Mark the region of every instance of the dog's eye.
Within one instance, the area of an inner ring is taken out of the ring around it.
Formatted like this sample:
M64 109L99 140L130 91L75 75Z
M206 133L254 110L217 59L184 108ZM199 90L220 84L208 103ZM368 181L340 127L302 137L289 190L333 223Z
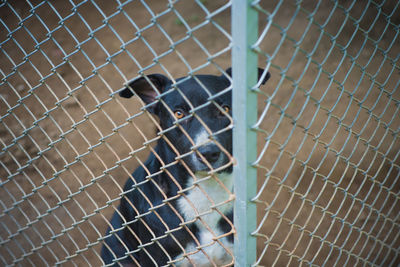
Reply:
M184 117L185 115L183 111L181 110L177 110L175 111L174 112L174 116L178 119L180 119Z
M223 105L222 107L225 112L228 113L229 113L231 109L230 108L228 105Z

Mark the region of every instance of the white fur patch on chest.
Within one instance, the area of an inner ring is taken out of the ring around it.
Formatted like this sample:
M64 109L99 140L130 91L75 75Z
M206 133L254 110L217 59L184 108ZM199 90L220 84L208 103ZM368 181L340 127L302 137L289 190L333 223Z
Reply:
M226 249L228 249L232 254L233 244L225 238L221 238L216 241L217 237L225 233L218 228L218 223L222 217L220 213L225 214L232 210L233 206L233 179L231 173L219 173L217 179L213 177L208 178L204 178L205 176L200 174L195 176L200 178L196 181L191 177L187 187L192 189L187 191L186 196L178 199L179 210L186 221L191 221L196 219L195 223L199 230L199 241L203 249L194 254L191 254L189 258L199 266L212 266L209 260L209 257L217 265L229 264L232 259ZM196 252L196 244L190 244L186 249L186 253ZM176 264L176 266L192 266L187 259Z

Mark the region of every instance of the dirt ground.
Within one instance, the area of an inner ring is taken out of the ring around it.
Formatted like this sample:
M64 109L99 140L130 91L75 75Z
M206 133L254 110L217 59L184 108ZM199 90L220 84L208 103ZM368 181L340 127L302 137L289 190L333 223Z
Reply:
M28 3L18 0L0 4L0 64L1 68L0 95L0 137L2 148L0 155L0 265L41 266L58 264L65 266L100 266L99 251L108 220L118 204L123 185L129 175L147 156L156 136L156 126L141 108L140 101L120 99L112 93L140 72L165 74L175 78L187 75L189 71L218 74L231 65L230 43L230 9L227 1L177 1L170 3L165 0L134 1L120 4L116 1L32 1ZM255 165L258 169L257 220L257 264L261 266L397 266L400 262L400 134L400 64L400 7L396 0L386 1L378 12L376 4L344 0L337 3L323 0L320 4L315 1L302 1L299 7L292 1L262 1L258 5L260 38L255 49L259 54L259 67L269 68L272 78L258 92L258 157Z

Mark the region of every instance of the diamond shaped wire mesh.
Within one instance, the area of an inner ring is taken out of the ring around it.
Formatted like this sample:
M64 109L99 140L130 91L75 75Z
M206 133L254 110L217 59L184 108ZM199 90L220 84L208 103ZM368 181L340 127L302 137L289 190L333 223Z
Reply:
M116 92L132 79L155 73L162 73L173 81L178 77L209 73L221 75L231 63L231 2L202 0L184 1L151 0L143 1L108 1L92 0L70 1L1 1L0 6L0 143L0 266L102 266L101 250L112 215L127 192L123 187L135 168L144 165L147 157L164 134L173 129L161 129L158 120L144 109L142 101L121 99ZM257 134L257 160L252 164L257 170L257 194L252 198L257 207L257 229L248 229L257 240L257 256L253 266L397 266L400 262L400 139L400 92L399 43L400 5L398 1L281 1L254 1L249 8L257 10L259 18L258 40L250 47L259 56L258 64L273 75L266 85L254 90L258 93L258 117L253 129ZM163 238L183 229L189 232L190 221L183 221L179 228L167 229L164 236L154 236L115 261L131 260L132 264L141 265L134 256L156 245L171 265L193 264L197 254L202 254L208 265L220 266L213 258L212 251L221 248L232 257L231 248L224 247L224 236L213 234L211 243L197 243L195 248L187 248L175 241L182 253L172 258L163 245ZM227 198L223 202L210 204L210 210L201 210L196 220L211 232L204 217L210 212L222 213L223 206L232 205L234 195L212 171L207 179L215 179ZM207 197L200 182L180 190L179 197L185 197L190 191L199 190ZM165 196L165 202L148 210L157 216L160 207L171 206L176 197ZM137 183L134 188L150 206L152 202ZM166 172L169 166L179 164L185 155L178 155L175 161L159 170ZM208 105L216 105L223 113L223 108L211 97ZM192 116L196 117L201 107L192 107ZM155 183L151 179L159 172L150 174L146 183ZM148 214L144 213L134 219L140 220ZM108 235L116 234L119 229L113 229ZM171 215L183 217L177 210ZM177 183L172 173L170 180Z
M258 91L259 97L259 117L254 129L258 132L259 142L258 158L254 165L258 170L258 192L254 199L258 206L258 226L253 233L258 239L258 256L255 265L272 266L394 266L399 264L400 227L399 190L399 71L399 1L383 1L379 3L363 1L310 1L291 3L284 1L270 3L256 1L251 4L259 12L260 20L259 40L251 46L272 73L278 73L269 86Z
M138 100L130 101L121 100L115 93L127 81L143 75L160 72L171 78L202 73L221 73L227 66L230 52L229 17L229 2L220 3L152 1L55 1L5 1L0 4L1 24L1 129L2 133L1 170L1 238L0 259L1 265L43 266L52 265L101 266L100 250L111 216L126 193L122 187L136 166L143 166L145 158L152 150L161 136L155 134L155 130L160 130L158 121L141 108L142 104ZM153 243L159 244L158 237L148 243L144 242L138 250L144 250ZM125 256L132 258L134 263L141 264L134 260L135 251L131 251ZM214 203L216 212L223 203ZM216 236L214 243L221 243ZM197 56L191 56L194 49ZM225 202L233 202L232 197ZM201 244L206 248L210 244ZM156 206L152 212L157 213Z

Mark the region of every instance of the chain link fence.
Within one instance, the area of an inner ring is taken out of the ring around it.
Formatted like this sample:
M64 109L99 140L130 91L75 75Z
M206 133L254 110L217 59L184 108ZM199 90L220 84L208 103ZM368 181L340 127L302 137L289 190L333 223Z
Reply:
M62 266L143 265L143 256L153 265L190 266L252 265L261 266L395 266L400 265L400 91L400 1L249 1L244 8L238 8L245 1L150 1L89 0L73 1L17 1L0 2L0 142L0 266ZM160 73L171 82L171 90L158 92L154 102L139 97L121 98L119 92L142 77L153 90L159 88L151 74ZM241 70L256 70L257 66L266 70L260 72L260 80L255 86L256 74L244 77L251 90L243 91L252 102L241 106L233 87L241 85ZM220 166L211 165L201 146L214 143L228 160ZM128 240L117 243L124 248L119 255L107 241L139 223L143 224L140 232L130 231ZM198 105L186 96L185 83L193 80L208 101ZM116 225L113 221L133 192L140 192L139 199L145 204L129 203L132 218L122 215L122 223ZM203 117L202 109L212 108L229 121L224 127L217 128ZM191 109L183 119L165 98L177 93ZM177 118L173 126L167 127L151 111L155 102ZM184 152L169 138L177 130L191 143L191 150ZM183 124L191 118L199 122L206 137L197 138ZM208 166L208 172L192 173L185 159L193 157ZM225 80L217 94L202 78L205 73ZM164 141L177 153L168 161L156 148ZM233 130L233 152L218 138L229 133L234 125L242 126ZM180 184L181 177L173 171L176 166L182 166L194 183ZM248 21L249 36L230 27L242 19ZM225 228L218 234L210 224L213 215L220 216ZM148 155L154 155L161 164L155 172L148 170ZM156 216L164 227L160 235L147 220ZM229 172L233 164L234 191L220 171ZM196 213L190 216L177 203L183 198ZM113 255L111 262L103 262L102 247L108 247ZM234 93L232 111L219 98ZM141 168L148 171L140 181L133 171ZM159 203L144 188L156 188ZM231 209L234 204L237 211L233 227ZM171 228L165 217L175 218L175 226ZM167 240L174 240L175 250L165 245ZM130 248L130 241L142 235L136 245ZM244 165L247 176L246 180L239 176ZM239 62L242 54L248 54L249 61ZM246 121L237 121L241 114L249 114ZM157 182L158 175L168 175L165 181ZM268 77L267 70L272 76L264 86L262 80ZM246 44L237 50L240 37ZM241 132L250 139L240 141ZM234 246L227 241L235 236ZM228 255L219 263L219 255ZM214 195L209 188L219 188Z
M266 88L257 91L259 102L259 117L253 129L257 131L259 139L257 158L254 164L258 171L258 190L254 200L258 207L258 224L253 234L257 237L258 254L256 264L271 266L398 266L399 262L400 235L399 170L399 122L400 43L399 35L400 1L306 1L286 5L282 2L265 4L258 1L252 4L260 18L260 33L256 42L252 43L253 50L267 65L272 73L279 73Z

